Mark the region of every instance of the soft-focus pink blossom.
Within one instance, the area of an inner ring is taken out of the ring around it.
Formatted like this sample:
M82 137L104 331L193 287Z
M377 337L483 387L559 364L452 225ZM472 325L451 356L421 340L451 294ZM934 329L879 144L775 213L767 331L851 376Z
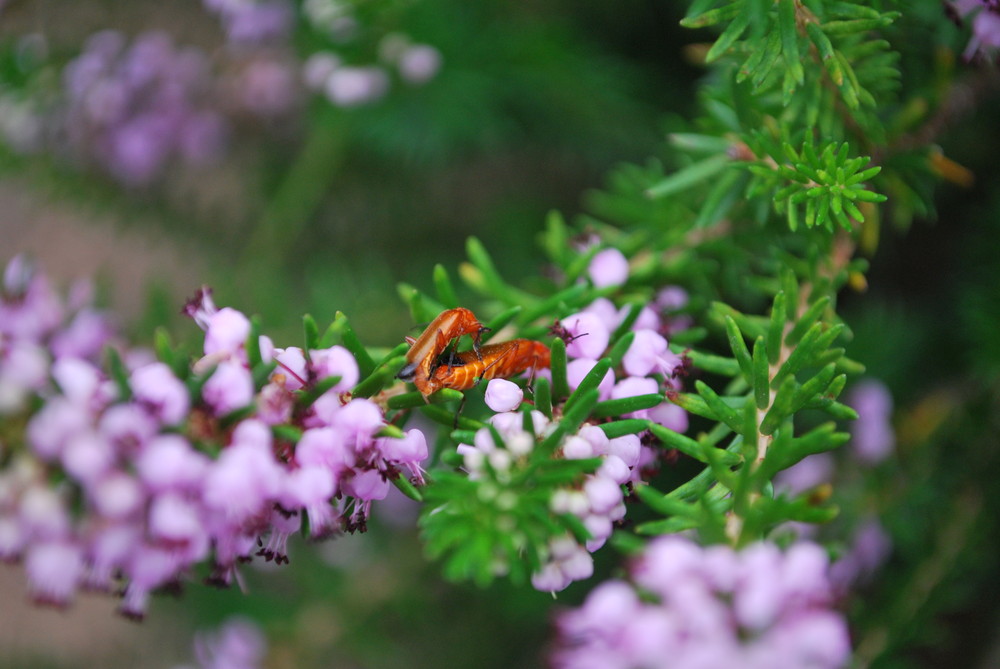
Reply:
M598 252L592 259L588 269L588 274L595 287L600 288L611 286L621 285L627 280L629 272L628 260L618 249L610 248Z

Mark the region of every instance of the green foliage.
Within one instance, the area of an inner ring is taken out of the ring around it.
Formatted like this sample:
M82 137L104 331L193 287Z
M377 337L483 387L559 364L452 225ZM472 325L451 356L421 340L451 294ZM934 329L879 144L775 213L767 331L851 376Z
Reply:
M835 223L848 231L866 219L856 203L885 201L885 196L867 190L864 184L881 171L881 167L876 166L865 169L870 162L868 157L849 158L849 147L845 142L837 148L835 144L828 144L818 156L811 141L807 141L798 152L786 143L782 148L787 163L780 164L767 152L767 158L747 166L755 178L748 187L748 195L770 195L779 213L785 213L790 230L795 231L800 217L799 207L804 205L804 212L801 218L808 227L823 226L832 231Z

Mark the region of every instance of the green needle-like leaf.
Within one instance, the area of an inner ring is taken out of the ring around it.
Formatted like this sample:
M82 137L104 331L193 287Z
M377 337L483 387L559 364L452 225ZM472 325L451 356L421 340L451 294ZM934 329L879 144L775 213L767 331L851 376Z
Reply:
M830 303L830 296L823 296L813 302L789 332L785 339L786 344L790 346L796 345L807 330L815 323L828 307Z
M569 395L569 391L566 366L567 362L565 344L563 340L556 338L550 347L551 355L552 393L554 402L561 401Z
M615 438L629 434L636 434L650 428L651 422L644 419L622 419L615 421L598 425L609 438Z
M303 315L304 347L306 351L314 350L319 348L319 342L320 338L318 325L315 320L310 314Z
M370 397L377 393L393 381L397 372L402 368L405 363L405 356L397 356L382 364L375 369L372 373L357 384L351 392L354 397Z
M618 339L611 348L607 355L610 362L611 367L617 367L621 362L624 356L630 348L635 337L635 331L629 331Z
M723 401L708 385L698 379L695 383L695 387L697 391L716 418L722 421L735 432L740 433L742 426L741 418L738 412Z
M438 300L445 308L454 308L459 306L459 302L451 279L445 267L440 264L435 264L433 271L433 278Z
M745 378L749 381L753 376L753 365L751 357L742 334L734 319L726 314L724 321L729 345L733 353L740 370Z
M710 157L681 169L665 179L650 187L646 191L646 195L651 198L661 198L688 188L693 185L706 180L723 170L733 162L726 153Z
M463 398L463 393L457 390L445 388L429 396L426 401L421 393L416 391L393 396L388 399L387 403L388 409L399 410L415 408L422 406L428 402L435 404L440 404L453 401L459 401Z
M390 480L396 488L406 496L415 501L419 502L423 502L423 496L410 480L403 476L398 476L390 479Z
M607 400L599 403L593 408L592 417L597 418L605 418L619 416L629 413L654 407L662 403L664 398L662 394L648 394L643 395Z
M785 324L786 302L786 296L783 291L779 291L774 298L767 334L766 343L769 364L777 364L782 348L782 341Z
M770 388L769 367L767 353L767 347L763 337L759 337L755 340L753 355L753 369L751 378L754 391L755 402L758 409L764 410L770 405Z
M592 390L596 390L607 374L611 366L611 362L609 358L603 358L597 362L591 370L586 374L577 387L567 400L566 405L564 410L568 413L572 410L573 404Z
M542 412L547 418L551 419L553 415L552 412L552 396L551 383L549 379L545 377L541 377L534 380L534 398L535 408Z

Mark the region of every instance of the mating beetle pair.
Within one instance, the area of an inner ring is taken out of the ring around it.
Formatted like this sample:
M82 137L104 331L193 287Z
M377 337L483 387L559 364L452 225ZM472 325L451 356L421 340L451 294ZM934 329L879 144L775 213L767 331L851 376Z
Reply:
M541 342L525 339L516 339L496 344L480 345L482 334L488 330L469 309L455 308L444 311L436 317L418 338L405 338L410 345L405 364L397 375L401 380L413 382L417 389L425 398L443 388L467 390L482 380L510 377L529 369L534 370L550 367L550 350ZM464 352L448 351L449 346L465 334L473 338L473 350Z

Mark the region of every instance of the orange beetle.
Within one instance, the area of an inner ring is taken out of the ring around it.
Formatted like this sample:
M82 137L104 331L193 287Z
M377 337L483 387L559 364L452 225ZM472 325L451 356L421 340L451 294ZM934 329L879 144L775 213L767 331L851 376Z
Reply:
M541 342L524 339L515 339L506 342L484 346L478 352L472 351L457 353L446 359L442 358L433 368L430 377L420 382L414 381L418 389L425 397L443 388L466 390L473 387L482 380L488 380L496 378L507 378L530 369L533 373L539 369L549 368L550 362L550 349Z
M475 354L479 359L481 334L489 329L482 325L470 310L463 308L455 308L444 311L437 316L416 340L407 336L406 340L411 346L406 356L406 362L396 376L405 381L411 381L419 387L431 377L441 355L452 341L466 334L472 335Z

